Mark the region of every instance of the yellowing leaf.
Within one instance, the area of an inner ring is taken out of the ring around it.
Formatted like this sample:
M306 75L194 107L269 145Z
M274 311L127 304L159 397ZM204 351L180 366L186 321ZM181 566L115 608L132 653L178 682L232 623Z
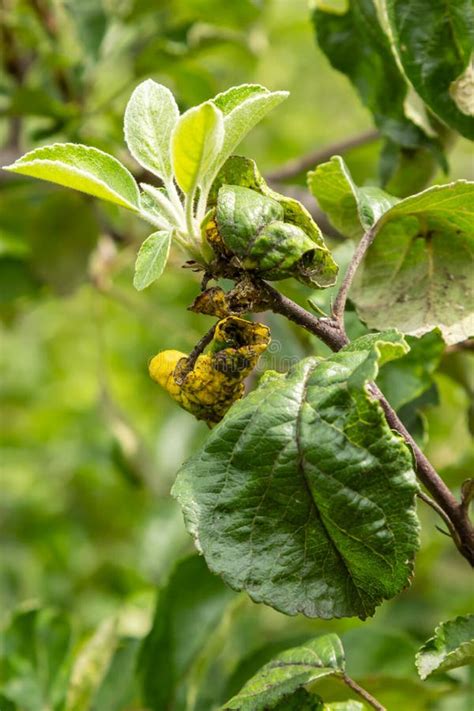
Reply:
M190 193L205 180L206 172L220 151L224 136L223 118L222 112L211 103L205 103L191 109L181 116L173 132L172 139L172 159L174 172L177 182L185 194Z
M210 354L200 354L191 371L187 373L187 355L178 351L170 350L159 353L150 362L149 371L152 378L168 391L172 398L197 418L212 423L220 421L231 405L244 395L244 380L255 366L261 353L267 348L270 340L269 329L262 324L250 322L230 315L218 323L210 349Z

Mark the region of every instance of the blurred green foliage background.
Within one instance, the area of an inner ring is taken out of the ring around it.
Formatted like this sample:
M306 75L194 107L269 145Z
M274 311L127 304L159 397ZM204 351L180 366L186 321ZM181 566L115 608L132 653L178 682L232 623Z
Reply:
M206 427L181 410L148 378L147 363L152 355L165 347L189 351L209 325L208 317L193 315L185 309L200 289L198 276L183 268L177 252L160 281L140 295L132 289L132 268L137 247L146 235L146 227L130 215L77 194L3 173L0 178L1 444L0 624L4 625L17 605L36 604L67 612L79 641L102 621L122 609L128 633L144 635L150 623L156 588L165 582L176 560L193 549L177 505L168 495L177 468L206 434ZM139 174L124 144L121 119L129 95L139 81L149 76L173 89L182 111L237 83L259 82L271 89L289 89L291 97L252 132L239 151L256 159L263 173L293 158L371 128L371 120L345 78L333 71L316 46L306 0L240 0L236 2L209 0L4 0L1 11L3 68L0 78L0 158L5 165L32 147L56 141L86 142L114 154ZM437 531L438 519L422 505L423 538L413 587L383 606L372 620L315 621L287 617L239 596L224 630L218 635L207 663L213 694L200 705L206 710L230 688L235 674L243 680L269 652L316 634L333 631L343 634L350 670L392 709L408 708L400 699L410 697L410 709L472 709L465 691L466 669L423 685L417 678L413 661L415 651L439 621L467 612L473 600L469 569L448 538ZM470 403L474 386L472 365L464 353L446 354L436 375L437 399L423 410L428 434L426 452L455 491L474 464L469 425ZM268 315L276 346L269 363L324 350L311 337ZM378 141L346 153L346 161L359 184L377 181ZM459 139L450 156L451 178L473 177L469 142ZM297 299L309 295L307 288L287 286Z

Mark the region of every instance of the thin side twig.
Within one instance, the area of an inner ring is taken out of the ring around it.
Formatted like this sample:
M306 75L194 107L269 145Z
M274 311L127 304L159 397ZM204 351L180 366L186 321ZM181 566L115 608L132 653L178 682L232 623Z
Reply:
M459 548L459 538L456 530L452 524L450 518L438 504L431 498L424 493L425 492L420 491L417 495L419 499L425 503L437 513L444 522L450 532L450 534L454 541L457 541L457 545ZM444 534L450 536L447 532L443 531Z
M386 707L379 703L367 690L362 687L350 677L346 674L343 674L342 679L346 685L354 691L358 695L366 701L370 706L378 711L386 711Z
M216 322L204 335L198 342L189 355L184 366L176 373L175 378L178 384L182 384L188 374L192 371L197 359L203 352L207 346L212 341L218 322Z
M265 178L269 181L285 181L297 176L304 172L313 168L317 165L328 160L334 155L341 154L353 149L372 142L379 138L379 131L371 129L360 134L340 141L325 147L317 149L305 156L290 161L279 168L267 174Z
M348 295L356 273L368 249L372 243L376 235L376 228L375 225L365 233L361 239L355 251L345 274L343 281L335 299L333 307L333 317L343 326L343 321Z

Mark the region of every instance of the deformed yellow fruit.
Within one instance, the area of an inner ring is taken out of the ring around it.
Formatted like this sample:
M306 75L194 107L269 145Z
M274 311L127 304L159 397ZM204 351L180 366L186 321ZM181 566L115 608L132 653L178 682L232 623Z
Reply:
M234 316L230 316L217 323L209 353L199 355L191 371L186 373L187 356L180 351L170 350L159 353L150 362L149 370L151 377L163 387L180 406L193 414L196 418L212 423L220 421L232 404L244 395L244 381L256 364L260 355L267 347L270 341L270 330L263 324L250 322Z

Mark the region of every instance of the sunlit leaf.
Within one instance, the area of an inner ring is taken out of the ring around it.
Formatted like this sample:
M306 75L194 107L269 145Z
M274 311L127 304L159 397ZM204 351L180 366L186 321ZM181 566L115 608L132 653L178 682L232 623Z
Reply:
M175 177L179 185L185 194L192 193L196 186L203 183L209 179L208 172L213 162L220 152L224 137L224 124L222 112L209 102L188 110L181 116L173 131L172 138L172 160Z
M75 189L137 212L139 201L139 192L137 184L130 173L118 160L98 149L78 144L67 143L62 145L58 143L31 151L20 158L14 163L3 168L12 172L41 179Z
M134 285L137 290L143 290L160 277L166 265L169 254L172 232L168 231L159 231L150 235L143 243L140 248L136 261L135 266Z
M398 202L397 198L376 187L361 188L356 186L343 159L339 156L334 156L330 161L319 165L315 170L308 173L308 185L310 190L317 199L321 208L328 216L333 225L344 235L354 238L358 238L376 222L388 209Z
M139 84L134 91L127 105L124 120L124 129L126 141L130 151L134 157L143 167L160 177L166 182L172 180L171 155L171 135L179 117L179 110L171 90L149 79Z

